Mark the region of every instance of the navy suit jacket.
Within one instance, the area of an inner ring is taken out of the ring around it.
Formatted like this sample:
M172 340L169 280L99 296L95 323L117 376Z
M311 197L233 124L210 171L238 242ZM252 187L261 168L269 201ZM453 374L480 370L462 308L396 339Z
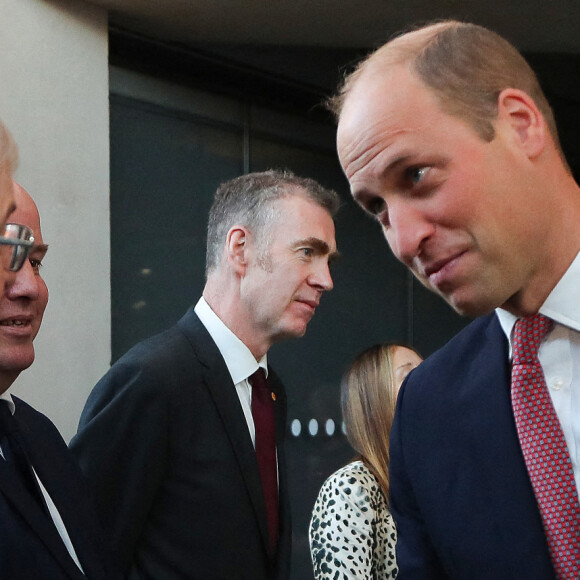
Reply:
M70 445L93 488L114 547L121 560L127 579L282 580L288 578L291 538L285 462L282 444L286 420L286 399L283 386L271 371L268 382L276 394L275 415L278 456L281 522L278 556L275 560L269 556L266 511L256 457L247 425L234 385L220 352L194 311L190 309L174 327L137 345L118 361L93 389L82 415L78 433Z
M398 530L397 555L401 579L528 580L550 580L555 579L539 512L519 444L510 401L510 364L508 358L508 342L494 313L476 320L410 374L401 390L391 437L391 506Z
M32 464L58 510L61 516L86 576L83 576L69 554L55 526L39 505L16 484L6 463L0 458L0 579L5 580L78 580L82 579L109 580L120 577L111 568L101 529L88 498L88 488L64 441L53 424L43 415L18 398L13 397L16 406L15 419L25 448Z

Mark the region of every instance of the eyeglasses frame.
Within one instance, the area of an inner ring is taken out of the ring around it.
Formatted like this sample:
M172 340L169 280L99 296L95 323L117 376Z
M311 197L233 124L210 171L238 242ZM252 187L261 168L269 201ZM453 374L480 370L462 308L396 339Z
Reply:
M5 233L10 227L17 228L18 237L14 238L7 237L4 235L0 236L0 245L14 246L12 253L8 270L15 272L19 271L24 264L34 244L34 240L33 231L29 228L21 224L7 223L4 229Z

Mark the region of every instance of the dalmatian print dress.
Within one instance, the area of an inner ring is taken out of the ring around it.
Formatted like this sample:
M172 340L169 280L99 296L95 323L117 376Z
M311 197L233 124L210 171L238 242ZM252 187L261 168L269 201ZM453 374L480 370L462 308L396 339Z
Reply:
M340 469L328 478L321 488L313 510L309 533L311 554L316 580L383 580L395 578L398 571L395 558L396 528L378 481L361 461L355 461Z

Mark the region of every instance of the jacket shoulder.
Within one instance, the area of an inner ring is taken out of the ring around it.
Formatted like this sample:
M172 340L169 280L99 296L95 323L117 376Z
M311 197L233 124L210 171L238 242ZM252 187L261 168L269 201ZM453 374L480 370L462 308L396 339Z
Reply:
M109 405L114 400L128 404L146 405L157 403L161 394L165 400L176 394L178 400L185 381L191 385L201 382L204 368L213 355L219 356L219 351L194 312L190 310L179 322L170 328L138 343L114 363L108 371L97 383L90 394L81 418L81 424L85 423L88 416L92 416Z
M43 439L58 443L66 450L66 445L58 429L48 417L18 397L13 395L12 397L15 404L15 418L19 426L23 431L32 432L41 440Z

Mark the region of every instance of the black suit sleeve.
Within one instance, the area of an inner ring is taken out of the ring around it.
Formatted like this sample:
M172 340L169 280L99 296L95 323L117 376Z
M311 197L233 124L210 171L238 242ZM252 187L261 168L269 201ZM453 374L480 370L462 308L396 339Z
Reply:
M80 466L92 487L105 528L110 535L112 545L124 570L131 567L134 553L156 495L163 481L168 459L167 452L169 445L169 399L159 396L159 386L162 382L153 369L133 364L116 364L95 387L88 400L80 420L78 433L71 443L71 449L78 460Z

